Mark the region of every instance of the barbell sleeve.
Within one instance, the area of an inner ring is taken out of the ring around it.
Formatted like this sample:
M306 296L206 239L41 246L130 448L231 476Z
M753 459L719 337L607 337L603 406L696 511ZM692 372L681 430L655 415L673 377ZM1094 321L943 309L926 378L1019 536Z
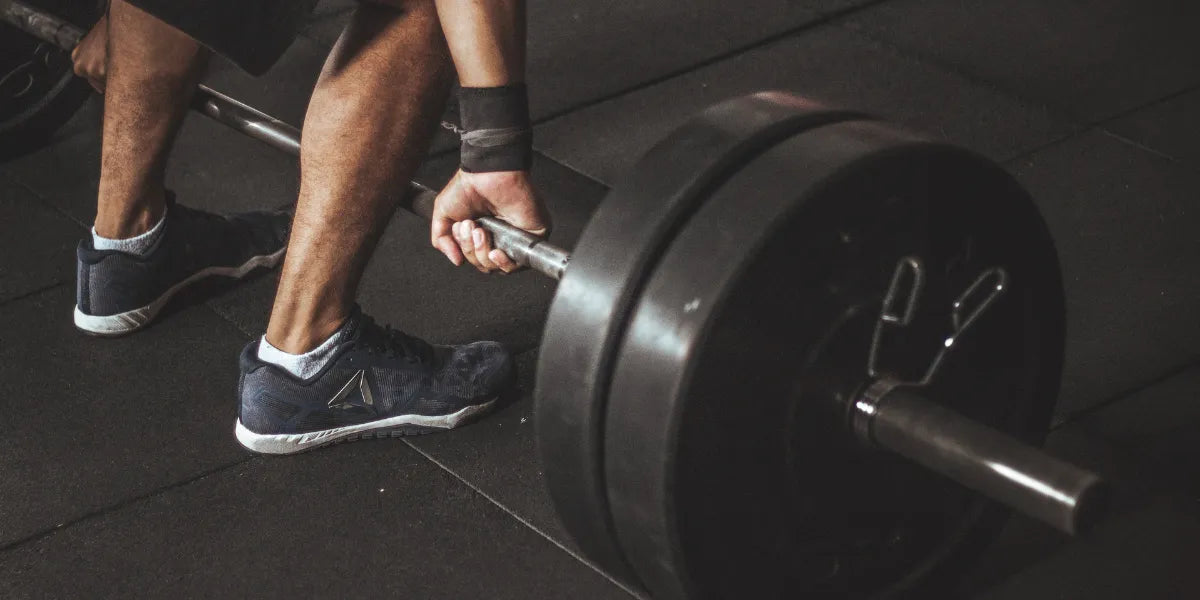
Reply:
M1055 458L1038 449L921 396L906 388L895 387L874 398L868 393L854 404L852 419L856 432L871 443L900 455L1018 511L1070 534L1085 532L1102 517L1108 506L1109 486L1096 474Z
M300 129L204 85L199 85L192 102L192 109L249 137L260 141L297 157L300 150ZM484 217L475 220L492 235L493 246L505 252L517 263L557 280L561 278L570 257L569 252L553 245L541 238L496 218ZM14 0L0 0L0 13L5 21L17 28L69 52L79 43L85 33L75 25L39 11ZM401 206L428 219L432 219L433 199L437 196L430 188L411 181Z

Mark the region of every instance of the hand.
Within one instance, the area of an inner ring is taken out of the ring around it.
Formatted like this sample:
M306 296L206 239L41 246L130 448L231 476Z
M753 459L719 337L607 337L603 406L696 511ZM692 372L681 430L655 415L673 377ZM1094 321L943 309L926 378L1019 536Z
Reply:
M101 17L75 48L70 52L75 74L86 79L92 87L102 94L105 90L107 51L108 24L106 15Z
M431 229L431 244L457 266L465 260L485 274L499 270L508 273L520 268L504 251L493 248L490 233L471 220L480 216L491 216L539 236L548 235L550 228L549 215L532 186L527 171L515 171L480 173L470 173L459 170L437 197L434 204Z

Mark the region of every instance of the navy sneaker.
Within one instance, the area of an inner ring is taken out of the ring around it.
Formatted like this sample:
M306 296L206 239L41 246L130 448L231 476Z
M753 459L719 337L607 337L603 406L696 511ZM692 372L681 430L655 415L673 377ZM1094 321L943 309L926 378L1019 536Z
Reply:
M304 381L274 365L257 359L258 342L251 342L240 355L240 409L234 432L239 442L250 451L268 454L290 454L342 441L419 434L452 429L492 409L501 394L515 384L515 372L510 355L498 342L478 342L457 346L435 346L386 326L382 327L357 310L341 330L346 332L328 364L319 372Z
M242 278L258 267L275 267L284 256L291 215L285 211L254 212L225 216L217 215L186 207L175 202L172 194L168 193L166 218L162 235L156 246L148 255L141 257L118 251L94 249L90 234L81 242L77 250L77 303L74 313L74 324L80 330L90 335L115 336L131 333L147 325L176 293L189 284L212 275Z

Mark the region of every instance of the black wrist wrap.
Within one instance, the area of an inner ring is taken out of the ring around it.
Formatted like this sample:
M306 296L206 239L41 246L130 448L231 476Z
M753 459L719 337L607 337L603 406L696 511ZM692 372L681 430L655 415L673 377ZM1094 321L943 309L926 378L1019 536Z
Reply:
M532 135L526 88L524 83L495 87L473 88L462 87L459 92L459 106L461 121L461 144L460 157L462 169L467 172L488 172L529 170L532 160Z

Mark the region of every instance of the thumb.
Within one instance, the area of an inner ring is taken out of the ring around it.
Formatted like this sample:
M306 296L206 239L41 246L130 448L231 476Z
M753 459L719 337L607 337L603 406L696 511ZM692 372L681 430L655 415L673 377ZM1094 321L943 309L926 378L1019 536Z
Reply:
M510 204L507 210L502 209L496 214L497 218L540 237L546 237L551 231L551 219L542 202L532 190L527 190L529 197L527 201Z

